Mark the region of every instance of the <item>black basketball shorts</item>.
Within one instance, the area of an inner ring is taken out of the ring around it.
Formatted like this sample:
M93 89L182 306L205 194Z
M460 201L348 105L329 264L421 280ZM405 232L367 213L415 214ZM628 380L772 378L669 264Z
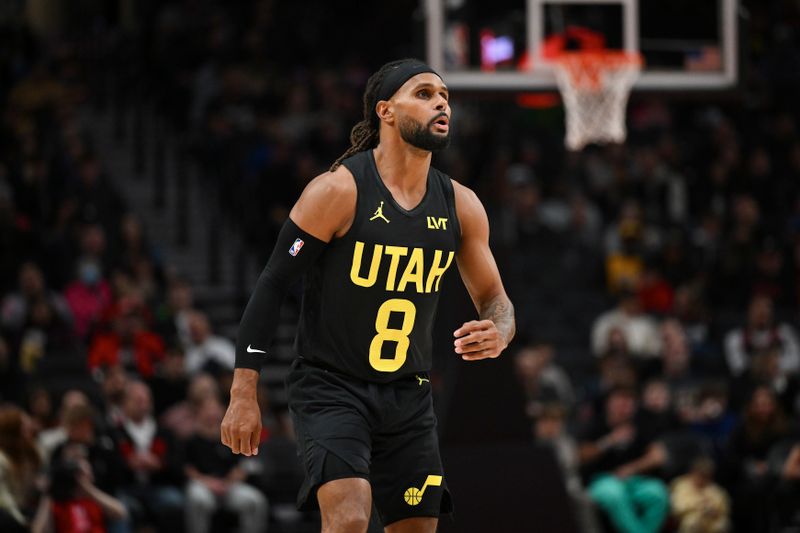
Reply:
M321 484L338 479L357 477L368 480L371 484L373 500L384 526L410 517L433 517L452 512L452 503L443 472L436 430L437 421L433 410L430 382L426 374L402 378L387 384L365 382L299 358L295 361L287 378L289 405L298 441L298 453L305 470L305 481L298 496L298 509L317 509L316 491Z

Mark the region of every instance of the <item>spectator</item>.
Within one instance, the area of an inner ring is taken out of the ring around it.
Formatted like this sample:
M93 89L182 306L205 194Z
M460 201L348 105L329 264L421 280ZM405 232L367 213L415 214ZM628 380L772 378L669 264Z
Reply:
M19 334L31 314L32 309L37 302L45 302L62 324L72 325L73 318L65 299L57 293L47 290L41 269L34 262L27 262L20 267L18 281L18 291L8 295L3 299L0 320L2 327L10 332Z
M761 217L761 209L753 197L747 193L737 194L732 203L732 225L726 235L717 257L717 263L712 276L710 288L713 300L718 305L737 306L742 305L752 297L751 290L751 283L758 247L759 222Z
M124 523L128 517L126 509L121 502L95 485L92 466L87 459L85 448L78 444L70 444L63 448L60 458L50 467L50 494L41 499L31 531L35 533L44 533L51 530L57 533L70 533L78 531L90 531L94 533L104 533L109 531L106 522L106 516L109 520Z
M601 216L598 210L593 204L588 197L579 192L572 193L569 203L568 224L565 229L567 238L571 240L573 243L582 245L592 249L597 248L600 241L600 234L602 227L602 221Z
M116 365L103 367L97 371L96 376L100 381L100 385L103 396L103 400L102 405L104 409L103 416L103 422L106 426L114 428L119 426L124 418L122 407L124 399L124 393L130 378L122 365Z
M563 407L556 403L544 404L534 423L534 433L537 443L550 448L558 461L564 480L565 487L570 498L578 519L581 533L594 533L600 531L595 515L593 505L582 485L579 472L579 458L577 442L567 433L564 423L566 411Z
M145 232L141 218L132 213L127 213L122 217L119 238L120 249L114 252L116 267L131 273L138 278L136 274L143 268L142 264L149 264L151 268L151 282L155 282L161 278L161 269L154 252L145 236ZM145 292L149 296L155 296L151 293L155 288L149 286Z
M555 241L556 235L544 224L540 213L541 193L540 188L534 180L532 172L524 164L509 166L507 178L510 189L510 209L503 212L502 233L503 243L508 246L518 246L524 249L529 249L536 246L550 247Z
M10 489L13 477L13 467L4 454L0 453L0 527L4 532L15 533L23 533L28 532L27 521Z
M72 356L78 349L77 339L71 321L67 321L53 306L51 301L44 299L39 299L32 303L24 325L21 330L19 341L20 363L21 369L28 374L33 373L37 368L41 359L48 356L48 360Z
M186 280L176 279L171 282L168 288L167 301L156 309L156 330L168 344L179 344L185 349L192 347L192 342L189 324L189 318L193 309L193 296L191 286Z
M667 489L658 479L641 475L662 461L664 453L661 447L652 445L636 427L635 422L637 400L633 389L618 388L611 391L607 398L604 416L596 417L584 432L579 442L579 454L590 497L609 517L615 528L622 533L658 533L666 517L669 504Z
M174 405L161 416L161 424L175 434L179 439L184 440L189 438L195 433L197 426L197 416L201 405L208 399L215 399L219 401L220 393L216 380L208 374L201 373L194 376L189 386L186 400Z
M716 384L708 384L701 389L693 405L681 412L683 419L694 433L709 440L712 445L715 458L722 458L730 436L738 423L738 418L730 408L728 393L726 387Z
M33 235L23 218L18 215L13 199L12 192L5 179L0 179L0 242L4 250L14 251L18 253L5 253L0 256L0 294L6 294L12 287L12 281L19 270L21 259L29 256L33 245ZM6 173L6 167L3 163L0 167L0 177ZM4 303L0 309L5 309ZM5 317L5 311L1 316Z
M691 380L691 369L690 365L691 361L691 355L689 347L688 339L680 322L675 319L668 319L661 323L662 351L662 366L661 373L669 382L680 383L686 380Z
M235 359L235 347L229 339L213 334L208 318L202 312L194 312L189 315L189 328L192 344L186 353L186 363L187 371L191 374L195 374L200 371L206 371L216 375L222 370L233 371Z
M644 272L644 264L641 247L641 235L642 229L639 221L623 221L619 226L621 246L619 250L609 253L606 259L606 273L608 290L612 293L618 293L639 284Z
M75 459L75 454L87 459L91 467L94 483L103 491L110 494L115 494L124 481L124 472L125 467L116 444L112 437L97 430L97 426L95 410L91 406L77 405L65 411L64 422L67 433L67 440L56 448L51 455L51 463L58 464L62 461L71 461ZM78 447L82 451L75 451Z
M605 408L605 400L608 393L618 387L636 388L638 384L638 376L635 368L630 359L626 354L623 347L622 353L614 352L610 353L597 359L597 369L595 378L587 388L585 396L587 403L583 406L589 409L580 422L586 422L586 418L603 412Z
M26 520L23 513L31 510L35 489L35 482L41 460L35 445L32 422L29 416L19 408L11 406L0 407L0 524L4 531L14 531L25 528Z
M186 370L184 350L179 346L173 346L166 351L165 358L158 364L156 374L150 379L150 386L153 394L155 415L159 417L168 409L186 398L189 384L189 378Z
M66 441L68 436L65 421L65 416L68 411L78 406L89 407L90 405L88 397L81 390L69 390L62 396L59 412L59 423L56 427L42 431L38 434L38 445L46 462L48 462L53 451L60 445Z
M149 257L138 257L133 262L129 270L132 288L141 299L149 305L153 305L157 302L161 295L161 286L157 274L155 263Z
M96 260L91 258L86 258L79 261L77 265L77 278L68 285L65 290L65 296L75 317L77 334L83 339L87 339L112 304L112 296L110 284L104 277L100 266Z
M125 205L123 200L111 185L107 177L103 175L100 162L94 154L85 154L78 164L78 175L79 181L75 192L78 203L78 212L82 220L97 223L103 227L113 230L118 227L121 216L125 211Z
M14 360L8 343L4 337L0 335L0 398L5 400L19 397L21 388L17 375L18 371L17 367L18 361Z
M295 510L296 496L301 487L304 480L303 466L296 460L297 454L297 445L292 420L287 410L274 414L274 418L265 420L272 428L269 434L259 446L259 451L257 459L260 463L260 474L258 478L258 486L266 495L271 503L290 503L292 509ZM261 407L262 414L267 412ZM264 397L260 394L259 399ZM274 509L278 511L277 505Z
M751 294L757 294L767 296L781 308L795 304L793 282L786 266L784 251L774 236L766 236L761 241L755 259L755 270L751 284Z
M690 409L693 402L702 384L702 380L692 368L691 354L688 338L680 322L675 319L667 319L661 325L662 347L662 365L659 373L668 387L673 401L673 407L676 414L680 415Z
M664 305L661 309L666 313L672 309L665 309L668 300L672 300L669 304L674 304L674 288L686 283L692 283L695 279L698 268L696 264L696 260L691 251L691 245L683 227L667 228L662 239L661 250L650 258L650 265L657 270L663 278L660 283L660 291L656 293L664 297L660 300Z
M754 356L750 365L743 374L732 380L732 388L734 395L732 402L734 406L739 409L743 408L755 389L760 386L767 387L773 392L785 413L792 413L795 409L796 400L800 394L800 382L797 373L788 372L781 368L780 361L780 351L774 347Z
M186 474L189 480L186 490L186 519L188 533L205 533L209 531L212 512L221 507L238 513L240 526L242 533L259 533L265 531L267 524L267 500L258 490L244 483L246 472L240 464L240 459L229 452L220 441L220 427L223 415L222 406L215 397L204 401L199 410L198 417L199 424L195 434L186 445Z
M773 316L773 307L772 302L767 296L757 295L751 300L747 317L747 324L743 327L730 331L725 338L725 353L730 372L735 376L741 375L752 363L753 358L757 355L772 350L777 350L779 354L779 367L782 372L797 372L800 368L800 346L796 332L793 327L785 323L776 323Z
M800 472L800 441L797 437L783 441L779 446L773 447L770 454L770 459L773 476L778 480L774 495L775 511L774 515L777 526L781 531L791 530L792 527L800 526Z
M152 398L148 385L139 381L132 381L127 384L123 406L123 418L121 426L117 428L119 435L119 449L128 467L128 482L122 490L123 498L131 512L135 524L154 523L160 532L180 529L183 500L181 492L178 487L181 483L182 467L177 445L170 433L159 427L152 415Z
M575 398L572 385L566 373L553 362L554 354L554 346L547 344L525 346L516 353L514 361L516 372L525 392L527 399L527 406L526 411L529 417L536 419L543 405L550 403L559 403L569 410L575 402Z
M679 422L673 409L671 391L666 382L660 378L656 378L647 382L642 390L641 406L637 415L637 429L642 432L647 440L654 440L668 432L675 430L679 427Z
M143 315L144 309L134 299L130 298L120 302L118 314L113 321L113 331L106 333L101 333L95 337L89 350L88 363L89 369L93 371L102 366L112 366L120 364L127 370L147 379L153 376L157 362L164 357L164 343L160 337L146 329Z
M723 488L713 482L714 464L710 459L699 459L694 463L690 472L675 479L671 485L671 494L672 510L677 522L678 533L726 533L730 527L730 507L728 495Z
M742 420L731 435L727 453L727 466L729 474L735 477L731 480L733 501L733 520L737 531L757 533L768 530L769 504L769 495L768 488L771 481L768 468L768 456L771 448L788 435L790 430L786 417L771 390L765 387L758 387L753 392L744 412Z
M697 283L681 285L676 289L673 310L673 316L680 322L689 343L691 355L702 356L707 359L714 354L713 329L708 305L702 295L702 288ZM713 368L710 370L715 372L719 369Z
M671 312L673 308L674 294L673 288L663 276L657 263L651 261L647 262L642 272L637 285L637 293L642 309L645 313L663 316Z
M610 332L615 329L619 329L625 340L627 350L632 356L644 358L654 358L659 356L661 352L661 340L656 323L650 318L642 313L639 301L635 293L629 290L624 290L620 293L618 306L604 313L597 318L592 326L591 339L593 352L597 357L605 354L609 348Z
M54 415L50 389L43 384L39 384L29 388L29 392L27 398L27 411L31 418L35 432L38 433L56 426L57 420Z

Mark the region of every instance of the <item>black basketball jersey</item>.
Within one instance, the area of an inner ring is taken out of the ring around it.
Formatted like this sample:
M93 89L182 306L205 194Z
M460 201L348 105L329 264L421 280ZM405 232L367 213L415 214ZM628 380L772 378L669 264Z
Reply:
M442 276L453 263L460 240L460 228L456 214L453 186L448 176L433 168L429 169L426 192L421 202L410 211L398 205L379 175L372 149L345 159L342 164L353 173L357 187L357 206L352 226L344 236L332 240L305 276L302 308L295 345L298 355L312 362L317 362L352 376L374 382L387 382L415 373L428 371L432 364L432 333Z

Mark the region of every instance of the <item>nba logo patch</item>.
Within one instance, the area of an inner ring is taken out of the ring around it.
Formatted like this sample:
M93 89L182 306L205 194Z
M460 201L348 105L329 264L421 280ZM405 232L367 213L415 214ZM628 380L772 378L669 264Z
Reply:
M303 240L299 238L297 238L289 250L289 254L293 256L293 257L297 255L300 251L304 244Z

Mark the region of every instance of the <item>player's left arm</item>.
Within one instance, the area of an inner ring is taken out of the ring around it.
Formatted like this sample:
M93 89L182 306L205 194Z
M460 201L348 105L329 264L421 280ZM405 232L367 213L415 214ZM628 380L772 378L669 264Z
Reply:
M455 340L455 351L465 360L476 360L498 357L511 341L515 333L514 308L504 289L495 260L489 247L489 223L484 207L473 191L453 181L455 192L456 208L461 229L461 243L456 259L460 274L479 314L479 319L465 323L454 332Z

